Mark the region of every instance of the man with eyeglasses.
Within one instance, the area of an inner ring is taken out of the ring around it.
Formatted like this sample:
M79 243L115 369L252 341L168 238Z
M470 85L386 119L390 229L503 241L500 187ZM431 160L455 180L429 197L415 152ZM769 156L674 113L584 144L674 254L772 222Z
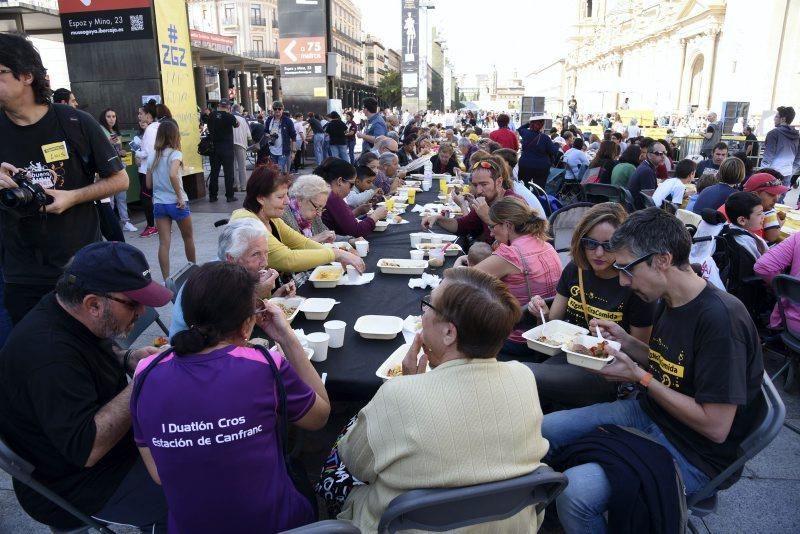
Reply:
M648 345L630 336L617 323L592 319L591 328L599 327L604 338L621 342L621 351L608 350L615 360L597 372L609 381L641 384L640 397L547 414L544 419L543 435L550 443L552 456L558 456L564 449L592 433L600 424L637 428L666 448L681 473L687 496L694 494L736 459L739 447L757 416L757 405L763 373L763 359L758 333L744 305L736 298L710 284L695 274L689 263L691 237L678 219L657 207L633 213L615 232L611 240L621 285L628 286L645 302L658 302L653 331ZM614 498L612 478L597 462L567 466L568 487L556 500L560 520L567 532L605 532L607 528L603 515ZM738 474L726 483L734 483Z
M642 207L643 202L639 199L641 190L655 190L658 186L656 174L656 170L662 163L666 155L666 150L663 144L659 143L654 143L647 148L647 154L645 160L641 162L630 178L628 184L628 188L633 198L634 205L638 207Z
M0 354L0 431L11 447L34 465L34 476L81 511L102 521L150 528L154 523L158 532L166 532L166 503L161 488L150 479L133 441L129 406L131 390L126 375L132 375L139 360L158 351L154 346L123 352L112 347L112 340L128 335L147 306L163 307L172 297L171 291L151 280L149 266L142 252L128 244L117 242L99 242L87 246L77 252L52 291L16 326ZM14 488L20 504L31 517L49 526L65 529L80 526L73 517L25 485L15 481Z
M272 105L272 113L265 122L265 131L260 144L263 149L268 147L270 160L279 167L282 172L288 172L289 166L295 151L296 133L294 123L289 116L284 115L284 107L281 101L275 100Z

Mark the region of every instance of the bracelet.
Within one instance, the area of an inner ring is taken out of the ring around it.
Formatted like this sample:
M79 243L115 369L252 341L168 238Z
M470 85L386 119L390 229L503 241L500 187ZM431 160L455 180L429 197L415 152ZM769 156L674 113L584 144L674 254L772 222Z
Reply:
M128 370L128 364L131 356L134 351L134 349L128 349L124 354L122 365L124 370L127 374Z
M643 387L648 388L649 386L650 381L652 380L653 376L650 372L646 372L645 374L639 382Z

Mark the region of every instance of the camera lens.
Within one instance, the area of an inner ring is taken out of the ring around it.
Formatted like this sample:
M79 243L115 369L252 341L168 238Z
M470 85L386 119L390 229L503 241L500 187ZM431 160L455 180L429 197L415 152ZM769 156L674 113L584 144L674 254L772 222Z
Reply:
M15 208L27 206L33 199L31 192L23 188L9 188L0 190L0 203L6 207L11 208Z

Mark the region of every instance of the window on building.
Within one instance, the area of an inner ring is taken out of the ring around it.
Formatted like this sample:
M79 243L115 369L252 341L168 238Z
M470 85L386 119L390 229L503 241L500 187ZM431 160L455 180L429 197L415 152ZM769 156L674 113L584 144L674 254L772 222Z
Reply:
M236 14L236 10L235 5L231 4L226 4L224 7L224 16L225 20L229 21L234 19Z
M261 5L257 4L252 4L250 10L252 20L253 19L262 19L262 10Z
M592 0L586 0L586 17L591 19L592 15Z
M262 39L253 39L252 43L254 52L255 51L262 52L264 51L264 43Z

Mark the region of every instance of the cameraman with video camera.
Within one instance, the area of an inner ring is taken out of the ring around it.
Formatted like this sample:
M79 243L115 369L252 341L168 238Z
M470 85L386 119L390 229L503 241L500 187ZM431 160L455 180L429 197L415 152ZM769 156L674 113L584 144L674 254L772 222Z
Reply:
M128 178L124 166L100 125L88 114L63 104L51 104L52 93L40 55L24 35L0 33L0 140L0 232L1 259L5 284L4 303L15 325L37 304L41 297L53 290L66 264L75 252L87 244L102 240L94 201L128 189ZM95 173L101 178L95 184Z
M284 107L281 101L273 101L272 108L273 113L267 119L265 123L264 134L260 142L260 148L263 153L268 149L270 159L279 167L282 172L288 172L295 150L296 132L293 121L288 115L284 115Z

